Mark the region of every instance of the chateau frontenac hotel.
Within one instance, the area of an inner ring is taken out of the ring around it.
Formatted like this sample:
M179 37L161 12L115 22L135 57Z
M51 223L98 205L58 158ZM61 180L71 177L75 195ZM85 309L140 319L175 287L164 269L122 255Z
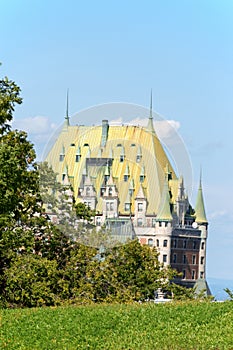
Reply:
M195 287L199 290L206 289L208 295L210 292L206 280L206 246L208 234L208 222L206 217L201 180L197 192L195 209L190 204L184 188L184 180L182 176L177 176L157 136L154 126L151 107L147 127L128 125L115 126L109 125L108 120L102 120L102 124L98 126L71 125L68 112L63 127L47 156L46 160L58 175L58 181L71 184L76 203L82 202L96 211L95 224L98 228L105 224L114 233L123 239L137 237L141 244L145 244L158 249L160 262L165 265L169 265L181 273L181 277L177 278L176 283L191 287Z

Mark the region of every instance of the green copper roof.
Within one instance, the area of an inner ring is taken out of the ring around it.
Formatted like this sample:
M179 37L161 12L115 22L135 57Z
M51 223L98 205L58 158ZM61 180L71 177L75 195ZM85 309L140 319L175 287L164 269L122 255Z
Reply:
M206 216L204 202L202 188L201 180L200 178L200 183L198 191L196 205L195 209L196 221L198 223L206 223L208 222Z
M173 218L172 217L170 207L170 198L168 185L168 181L166 179L164 182L164 186L162 194L162 196L159 208L157 217L157 221L172 221Z

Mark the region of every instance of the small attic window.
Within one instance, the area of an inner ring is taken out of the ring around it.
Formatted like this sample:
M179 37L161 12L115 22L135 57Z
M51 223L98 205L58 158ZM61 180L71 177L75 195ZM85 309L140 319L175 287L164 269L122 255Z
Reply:
M83 147L84 146L85 147L89 147L89 144L88 143L84 143Z
M136 145L137 144L133 143L132 142L131 147L135 147Z
M122 144L117 144L117 147L122 147Z
M75 143L71 143L70 145L71 147L75 146Z

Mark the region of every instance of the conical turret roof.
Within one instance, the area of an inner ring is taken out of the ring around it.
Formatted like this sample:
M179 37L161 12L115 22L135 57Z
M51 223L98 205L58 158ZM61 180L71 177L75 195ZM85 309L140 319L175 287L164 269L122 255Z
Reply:
M172 217L170 207L170 198L168 184L168 182L165 178L164 184L161 201L160 200L160 204L157 217L157 221L172 221L173 218Z
M196 204L195 209L196 220L194 220L198 223L208 223L206 216L204 202L202 187L202 184L201 179L200 177L200 182L198 191Z

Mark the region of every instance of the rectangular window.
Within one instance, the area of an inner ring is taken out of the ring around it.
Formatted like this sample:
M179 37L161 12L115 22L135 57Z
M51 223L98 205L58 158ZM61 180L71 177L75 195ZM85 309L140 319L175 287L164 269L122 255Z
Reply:
M163 247L167 247L167 240L164 240L163 243Z
M124 160L124 155L120 155L120 162L123 162Z
M186 270L183 270L182 273L182 279L185 279L186 277Z
M156 219L153 218L152 221L152 227L155 227L156 225Z
M195 277L195 270L192 270L192 278L194 281Z
M183 240L183 248L186 249L187 245L187 244L186 240Z
M201 244L201 249L204 249L205 245L205 243L203 241Z
M193 249L196 249L196 241L193 241Z
M187 260L186 255L183 255L183 264L186 264Z
M157 247L159 247L159 239L157 239L156 242Z
M130 203L125 203L125 211L130 211Z
M196 264L196 255L193 255L192 258L192 263L193 265Z
M143 211L143 203L138 203L138 211L141 212Z
M98 217L96 219L96 224L97 226L101 226L101 219L102 218Z
M200 278L203 279L204 277L204 272L200 272Z
M110 202L110 211L114 211L114 203L112 202Z
M166 263L167 261L167 255L163 255L163 262Z
M173 248L176 248L177 246L177 240L175 238L173 241Z
M175 254L173 254L173 263L176 263L177 261L177 255Z
M77 162L79 162L81 157L80 155L76 155L75 160Z
M110 202L106 202L106 210L109 211L110 211Z
M204 263L204 257L202 255L201 260L201 265L205 264Z

